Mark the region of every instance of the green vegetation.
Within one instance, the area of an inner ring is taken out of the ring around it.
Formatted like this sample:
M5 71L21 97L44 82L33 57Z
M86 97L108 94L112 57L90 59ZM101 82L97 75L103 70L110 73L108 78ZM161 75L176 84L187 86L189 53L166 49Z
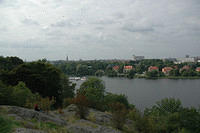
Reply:
M13 129L17 127L20 127L20 123L15 121L10 118L8 118L8 117L1 114L0 115L0 133L12 133Z
M85 119L88 112L88 107L111 113L113 126L114 127L124 132L148 133L200 133L200 109L183 107L180 100L172 98L167 98L157 102L155 105L150 108L146 108L143 113L136 109L133 105L129 104L126 96L122 94L120 95L109 93L105 91L105 86L102 80L95 77L91 77L82 84L78 90L78 92L75 97L74 90L75 85L70 83L67 76L58 69L44 60L35 62L25 63L20 59L16 57L6 57L8 58L1 57L0 60L0 105L12 105L33 108L34 104L38 104L41 109L48 112L52 109L60 108L67 106L72 103L76 104L78 108L76 112L80 118ZM96 61L91 64L84 62L80 65L72 64L76 69L71 68L71 66L66 66L68 70L76 73L79 75L91 75L95 74L99 76L102 76L104 70L106 75L123 72L123 63L116 62L114 65L119 65L119 70L112 70L113 65L108 64L110 63ZM143 70L147 71L148 66L155 65L160 69L164 66L170 66L175 65L171 62L164 63L160 60L145 60L140 62L129 62L124 65L130 65L134 66L135 70L128 71L126 76L133 78L137 74L143 72ZM0 110L0 133L7 133L12 132L15 127L25 127L27 122L27 121L19 123L9 117L2 115L3 110ZM50 133L67 132L66 128L55 124L55 123L32 121L34 128L44 130ZM199 73L193 71L200 64L190 64L190 69L173 70L169 73L169 77L198 77ZM156 78L160 77L165 78L167 77L158 71L151 71L146 73L148 78ZM125 127L127 119L132 120L131 125L132 129L128 129ZM177 67L181 68L186 64L182 64ZM91 113L90 119L94 119ZM63 111L60 109L60 114Z
M53 62L54 66L55 66L60 69L66 74L72 76L99 76L118 77L137 78L166 78L170 77L183 78L189 78L193 77L200 78L200 72L196 72L195 68L200 67L200 63L189 63L175 64L171 61L164 61L160 59L143 59L145 60L137 61L129 61L125 62L121 61L96 61L98 60L90 61L61 61ZM168 74L164 74L161 69L165 67L169 67L173 68ZM158 67L158 71L148 71L149 66L153 66ZM124 71L124 66L132 66L133 68L134 69L128 71ZM180 70L185 66L189 66L189 70ZM118 68L117 70L113 69L116 65Z
M38 95L44 98L50 98L54 97L56 102L55 101L54 107L58 107L63 105L62 104L64 98L73 97L74 95L74 89L75 85L70 83L67 77L58 69L44 60L40 60L35 62L25 63L20 59L16 57L1 57L0 60L1 67L0 68L0 104L14 105L21 106L25 106L27 100L32 101L35 99L37 99Z

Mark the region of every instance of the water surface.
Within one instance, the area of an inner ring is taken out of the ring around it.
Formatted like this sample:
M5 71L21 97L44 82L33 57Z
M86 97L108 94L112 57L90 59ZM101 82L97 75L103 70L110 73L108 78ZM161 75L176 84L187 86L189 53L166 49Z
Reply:
M116 78L103 77L101 78L104 82L106 87L106 91L118 94L125 94L128 98L129 102L135 105L138 109L142 110L146 107L150 107L160 100L167 97L171 97L180 99L182 103L185 107L189 107L193 106L195 107L199 107L200 103L200 79L191 79L193 80L187 79L176 79L178 80L170 79L159 79L155 80L145 79L136 79ZM79 88L80 84L84 81L77 81L77 88Z

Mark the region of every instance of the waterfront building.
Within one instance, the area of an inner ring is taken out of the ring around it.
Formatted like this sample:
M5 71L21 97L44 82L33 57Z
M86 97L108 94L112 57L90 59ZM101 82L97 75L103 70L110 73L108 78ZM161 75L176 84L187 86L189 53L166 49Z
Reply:
M162 71L165 75L169 75L169 72L174 69L171 67L165 67L161 69L163 70Z
M149 72L154 71L159 71L159 68L155 66L150 66L148 69Z

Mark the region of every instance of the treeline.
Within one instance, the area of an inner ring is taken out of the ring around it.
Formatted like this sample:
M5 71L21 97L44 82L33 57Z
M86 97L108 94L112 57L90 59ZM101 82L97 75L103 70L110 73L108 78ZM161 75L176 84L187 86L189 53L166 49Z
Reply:
M58 69L44 60L40 60L35 62L30 62L28 63L23 61L17 57L0 57L0 104L13 105L22 106L26 106L28 100L29 101L33 103L38 101L38 100L42 101L41 98L46 98L50 101L53 99L55 102L54 107L57 107L62 105L63 101L63 99L69 97L73 97L74 95L74 89L75 85L70 83L67 76Z
M137 77L147 78L166 77L200 77L200 72L196 72L195 68L200 67L200 63L189 63L175 64L171 61L165 61L158 59L143 59L145 60L137 61L101 61L97 60L89 61L56 61L51 63L58 68L66 74L70 76L101 76L105 75L111 77L119 77L119 76L131 78ZM175 68L167 75L166 75L162 72L162 68L164 68L165 67L170 67ZM148 68L151 66L154 66L158 68L158 71L156 71L148 72ZM132 66L133 68L132 70L125 72L124 71L124 66ZM180 70L180 69L185 66L189 66L190 69L181 71ZM114 65L119 67L117 71L113 69Z

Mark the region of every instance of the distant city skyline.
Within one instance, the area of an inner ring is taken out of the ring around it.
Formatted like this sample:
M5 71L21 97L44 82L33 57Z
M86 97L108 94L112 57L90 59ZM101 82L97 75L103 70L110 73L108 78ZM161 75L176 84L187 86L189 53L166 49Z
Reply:
M200 56L200 51L200 0L126 0L100 0L28 0L14 0L10 1L6 0L0 0L0 55L5 56L18 56L24 60L31 61L45 58L49 60L66 60L66 53L69 57L69 60L77 60L81 59L85 60L98 59L132 59L133 54L147 58L179 58L183 57L187 54L191 56Z

